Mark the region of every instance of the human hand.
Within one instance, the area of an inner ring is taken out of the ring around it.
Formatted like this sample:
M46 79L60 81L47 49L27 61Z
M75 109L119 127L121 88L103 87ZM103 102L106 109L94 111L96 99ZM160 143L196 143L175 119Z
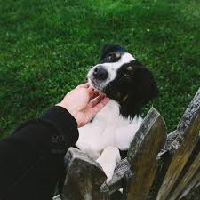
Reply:
M82 84L75 87L77 88L73 90L67 93L67 94L61 102L56 105L67 109L70 114L75 117L77 124L78 127L81 127L90 122L93 117L107 104L109 100L105 95L101 95L97 92L93 92L95 91L88 85L90 84Z

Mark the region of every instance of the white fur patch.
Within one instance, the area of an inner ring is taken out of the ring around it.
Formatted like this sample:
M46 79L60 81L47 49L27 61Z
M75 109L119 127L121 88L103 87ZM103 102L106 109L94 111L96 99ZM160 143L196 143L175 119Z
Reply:
M117 159L117 154L111 155L110 151L106 156L101 159L99 158L104 150L111 147L119 149L124 150L128 149L133 138L135 134L139 128L142 122L142 117L136 117L132 119L123 117L119 113L119 104L113 100L109 100L108 104L95 116L92 122L78 129L79 131L79 138L76 143L76 146L95 159L100 159L101 167L108 171L108 178L110 178L114 171L116 165ZM109 164L104 162L106 160L110 160Z
M116 165L121 159L119 151L119 149L115 147L108 147L106 148L105 148L101 154L101 156L95 161L98 162L100 164L104 172L106 173L107 177L107 183L112 179Z
M114 100L109 100L108 104L95 116L92 122L78 129L79 131L79 138L76 143L76 146L81 149L86 151L88 153L93 157L96 158L100 155L101 151L107 147L113 146L123 150L128 149L133 138L140 126L142 121L142 117L135 117L131 120L130 118L126 118L120 115L119 114L119 104Z

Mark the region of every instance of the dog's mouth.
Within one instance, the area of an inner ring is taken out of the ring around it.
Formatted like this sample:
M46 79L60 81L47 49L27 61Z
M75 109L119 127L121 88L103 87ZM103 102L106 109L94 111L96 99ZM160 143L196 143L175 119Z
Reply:
M98 90L96 91L101 92L105 93L105 88L109 81L109 74L107 69L102 65L97 65L95 66L91 69L89 71L87 76L88 82L94 90Z
M94 89L98 89L98 87L94 80L91 80L92 85L91 83L91 85Z
M98 82L98 81L95 80L89 77L88 78L88 82L93 89L103 95L105 95L105 92L103 84Z

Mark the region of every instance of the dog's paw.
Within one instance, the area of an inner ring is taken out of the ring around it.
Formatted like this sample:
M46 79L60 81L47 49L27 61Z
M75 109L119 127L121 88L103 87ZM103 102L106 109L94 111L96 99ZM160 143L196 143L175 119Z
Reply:
M101 166L107 177L106 183L107 181L107 183L112 179L114 172L114 166L111 164L101 164Z
M101 154L101 156L95 161L98 162L100 164L103 170L107 176L107 181L106 181L107 183L112 179L116 165L121 159L119 152L119 149L115 147L109 147L105 148Z

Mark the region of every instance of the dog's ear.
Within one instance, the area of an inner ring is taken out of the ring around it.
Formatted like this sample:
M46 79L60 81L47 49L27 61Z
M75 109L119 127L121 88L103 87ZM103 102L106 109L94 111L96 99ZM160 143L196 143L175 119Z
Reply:
M134 92L137 96L138 100L139 100L144 104L148 103L149 101L154 99L158 96L159 92L158 88L157 87L155 79L151 71L150 71L139 62L138 62L134 72L134 90L135 90Z
M125 50L124 48L117 44L113 44L107 43L105 44L103 44L101 48L100 59L100 61L104 60L107 55L112 52L124 52Z

